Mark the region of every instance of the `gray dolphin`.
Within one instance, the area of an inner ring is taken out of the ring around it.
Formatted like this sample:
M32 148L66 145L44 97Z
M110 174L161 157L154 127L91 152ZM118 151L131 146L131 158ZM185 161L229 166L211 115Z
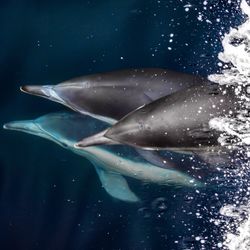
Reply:
M212 118L222 116L235 114L239 107L239 102L235 94L233 87L222 87L216 84L210 84L202 86L196 86L180 91L169 96L161 98L132 112L111 127L91 137L84 139L75 145L78 147L83 147L92 145L107 144L115 144L120 143L142 148L147 149L165 149L175 151L186 151L190 152L197 151L201 152L209 148L218 147L218 139L220 132L214 130L210 127L209 123Z
M107 127L106 123L94 119L90 117L77 114L65 113L54 113L43 116L34 120L16 121L5 124L3 128L7 129L16 130L39 136L53 141L63 147L68 149L77 154L85 157L90 160L95 167L103 187L111 196L124 201L135 202L140 200L130 189L126 180L123 175L137 179L146 182L155 183L163 185L186 186L191 187L201 187L203 184L190 176L176 170L166 169L160 168L143 160L132 148L123 146L113 147L102 146L90 147L82 149L78 149L74 148L74 144L81 138L90 134L98 131ZM123 153L127 155L123 158Z
M56 85L30 86L29 85L21 87L22 91L33 95L40 96L53 101L58 102L74 110L91 116L107 122L113 124L133 110L159 98L189 87L195 85L205 84L209 81L201 77L159 68L147 68L145 69L130 69L91 75L75 78ZM142 156L150 162L164 168L176 168L175 164L171 161L165 158L159 156L158 152L146 152L137 148L137 150Z
M133 110L152 101L193 85L199 85L209 81L201 77L159 68L148 68L144 69L130 69L104 73L90 75L76 78L66 81L56 85L32 86L29 85L20 87L22 91L33 95L40 96L53 101L58 102L70 108L83 114L86 114L113 124Z

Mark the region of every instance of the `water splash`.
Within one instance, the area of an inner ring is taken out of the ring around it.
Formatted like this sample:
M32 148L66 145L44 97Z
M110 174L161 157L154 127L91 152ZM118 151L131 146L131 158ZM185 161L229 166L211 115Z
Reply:
M236 28L231 28L229 33L225 35L222 41L222 44L224 51L219 53L218 58L222 62L223 68L222 73L218 74L213 74L209 76L209 80L224 85L233 85L236 87L235 92L242 107L236 118L231 118L225 117L212 119L210 122L210 126L222 132L220 140L221 144L225 145L250 147L250 116L249 112L250 102L250 17L250 8L245 0L243 0L241 4L242 12L247 15L246 21Z
M215 118L210 121L210 126L215 129L219 130L221 133L219 140L222 145L232 148L237 148L239 153L236 157L241 161L241 167L234 174L235 182L238 188L237 192L235 192L232 200L232 204L224 204L220 210L221 222L223 222L222 230L224 237L224 241L220 243L220 248L234 250L238 249L245 250L250 249L250 203L249 199L250 195L250 190L248 182L250 169L248 161L250 156L250 115L249 111L250 103L250 7L245 0L243 0L240 5L242 13L246 15L246 21L236 28L231 28L228 34L225 34L222 40L223 52L219 53L218 57L221 62L222 72L219 74L213 74L209 76L210 80L221 85L235 85L235 91L242 108L235 118L227 117L219 117Z

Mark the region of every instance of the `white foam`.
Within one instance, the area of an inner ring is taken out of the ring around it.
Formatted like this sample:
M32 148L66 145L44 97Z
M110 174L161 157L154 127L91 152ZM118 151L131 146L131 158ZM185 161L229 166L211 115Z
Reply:
M243 0L241 4L242 12L247 15L246 21L236 28L231 28L229 33L225 35L222 41L223 51L218 54L218 57L223 64L225 69L219 74L213 74L208 77L211 81L224 85L232 85L236 86L235 94L237 95L242 106L242 110L239 112L238 116L234 119L225 118L215 119L210 122L212 127L222 132L220 140L222 143L226 144L231 137L231 143L238 146L246 146L250 145L250 118L248 115L247 109L249 109L250 101L250 96L247 91L249 90L250 82L250 12L250 8L245 0ZM239 138L235 141L235 137Z
M245 22L236 28L231 28L228 34L225 34L223 40L222 40L223 52L219 53L218 57L222 64L223 69L221 74L213 74L209 76L210 80L223 85L232 85L236 86L236 93L242 105L242 109L238 114L236 118L223 117L215 118L210 121L210 126L215 129L221 132L220 142L225 145L229 144L233 144L244 151L246 159L248 159L250 155L249 147L250 145L250 118L248 112L250 105L250 101L248 92L250 84L250 7L245 0L243 0L240 5L243 14L247 15ZM235 204L224 204L220 210L220 214L225 217L232 217L235 222L227 222L223 229L224 235L223 249L226 248L232 250L250 250L250 201L244 203L240 206L238 194L243 193L240 188L238 193L235 197ZM243 183L242 176L242 172L246 171L250 172L250 168L248 163L244 163L238 171L238 181ZM248 184L248 179L244 181Z

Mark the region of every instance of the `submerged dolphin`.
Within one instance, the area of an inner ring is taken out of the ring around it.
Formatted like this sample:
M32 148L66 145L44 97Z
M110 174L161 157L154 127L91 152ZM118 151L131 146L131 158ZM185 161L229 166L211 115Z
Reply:
M180 90L195 85L200 85L209 81L201 77L158 68L147 68L145 69L132 69L96 74L80 77L66 81L56 85L33 86L29 85L20 87L23 92L42 97L62 104L70 108L83 114L86 114L113 124L133 110L152 101Z
M201 77L159 68L148 68L144 69L132 69L116 71L107 73L95 74L72 79L56 85L32 86L29 85L21 87L21 91L34 95L40 96L59 103L63 104L68 107L83 114L86 114L107 122L113 124L132 111L159 98L189 87L195 85L205 84L209 81ZM173 162L165 158L159 156L158 152L147 152L137 149L142 156L150 162L164 168L168 167L177 168Z
M210 84L203 86L195 86L187 89L159 99L132 112L111 127L91 137L82 140L75 146L82 147L103 144L115 144L119 143L147 149L166 149L174 151L186 151L190 152L197 151L201 151L218 146L218 139L220 132L216 131L211 128L209 123L212 118L222 116L235 114L239 107L239 103L233 88L221 87L216 84Z
M111 196L125 201L134 202L139 201L139 199L130 189L126 180L122 175L134 178L146 182L150 182L165 185L186 186L190 187L199 186L203 186L200 182L188 175L175 170L160 168L143 160L132 148L118 146L118 148L103 146L90 147L82 149L78 149L74 148L74 144L81 138L95 132L107 127L106 123L96 120L91 117L68 113L54 113L46 115L34 120L18 121L11 122L4 125L5 129L17 130L42 137L53 141L61 146L70 150L77 154L85 157L91 161L94 165L103 187ZM126 158L121 155L126 150Z

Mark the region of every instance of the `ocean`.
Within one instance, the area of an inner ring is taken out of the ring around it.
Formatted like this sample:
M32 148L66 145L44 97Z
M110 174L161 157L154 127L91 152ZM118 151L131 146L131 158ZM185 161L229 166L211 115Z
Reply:
M0 155L0 249L7 250L50 250L106 249L111 250L147 250L236 249L225 243L225 225L232 225L231 233L238 228L238 221L244 221L248 214L245 210L235 217L229 216L224 217L220 210L228 204L242 205L247 198L245 183L229 185L227 180L220 180L220 185L209 188L178 188L141 182L132 178L127 178L130 187L140 198L142 202L132 203L120 201L107 194L103 188L91 162L47 140L18 132L0 129L1 142ZM233 27L237 27L247 18L240 10L240 2L216 0L212 1L158 0L96 1L46 1L10 0L0 2L0 66L1 87L0 124L15 120L33 119L48 113L69 110L61 105L21 93L19 87L26 84L44 85L57 83L78 76L129 68L163 68L205 76L221 72L221 64L217 54L223 50L222 37ZM234 195L240 188L244 189L238 196Z

